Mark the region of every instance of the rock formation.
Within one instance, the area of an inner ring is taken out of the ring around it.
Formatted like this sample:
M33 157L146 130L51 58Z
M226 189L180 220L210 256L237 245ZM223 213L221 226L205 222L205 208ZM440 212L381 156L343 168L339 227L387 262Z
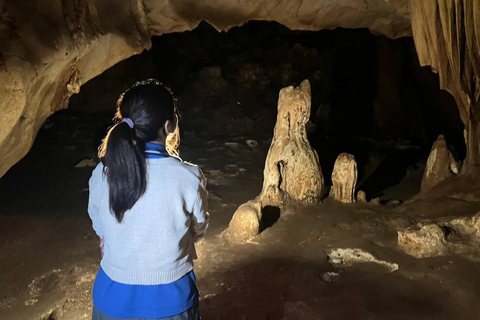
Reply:
M357 194L357 201L361 203L366 203L368 202L367 199L366 193L362 190L359 190Z
M305 124L309 121L311 106L311 91L309 81L305 80L297 87L290 86L282 89L279 94L277 119L272 140L265 163L263 189L258 197L240 206L235 213L228 227L224 232L225 239L235 242L240 242L250 239L260 232L262 215L262 209L268 207L280 209L285 207L288 200L293 200L299 203L306 204L318 203L321 199L324 192L324 181L317 153L312 149L307 137Z
M462 217L451 219L441 219L435 224L428 224L423 226L419 229L409 229L398 232L398 246L408 254L418 258L439 256L451 253L457 254L476 262L480 261L480 251L479 247L480 241L480 212L472 216Z
M7 1L0 2L1 26L0 37L1 51L0 74L0 90L2 98L0 104L0 177L28 152L39 129L47 117L56 111L67 107L70 95L78 92L81 85L120 61L149 48L151 44L151 36L174 32L179 32L194 29L203 19L219 30L227 30L234 26L239 26L250 20L276 21L294 30L318 30L338 27L351 28L368 28L374 32L393 38L411 35L408 0L383 0L357 1L350 0L290 1L267 0L255 1L193 1L189 0L169 1L128 1L122 0L111 2L101 0L93 1L57 1L49 0L27 1Z
M332 176L332 194L335 200L339 201L343 203L351 203L356 202L355 195L355 188L357 181L357 165L354 156L350 154L346 153L341 153L337 158L335 162L333 171Z
M442 181L451 176L458 174L460 167L451 149L448 145L443 135L440 135L433 145L427 161L425 172L421 184L421 193L429 190L441 181Z
M229 226L222 235L226 240L238 243L249 240L260 233L260 224L262 213L262 207L261 202L255 200L251 200L246 203L241 205L236 211L233 216L232 220L230 221Z
M459 109L460 116L465 126L464 134L467 148L467 153L462 172L467 172L480 166L480 38L480 34L477 29L480 24L480 2L469 0L446 1L442 0L416 1L410 0L410 7L412 18L412 28L417 52L422 66L430 65L433 71L439 74L441 88L446 90L454 96Z
M443 255L447 253L445 234L441 227L435 224L431 224L424 226L419 230L407 230L398 232L398 245L408 254L418 258L431 257Z
M311 104L311 92L309 81L305 80L296 89L292 86L282 89L279 95L277 120L271 145L267 155L264 171L264 180L262 192L258 197L263 206L270 206L283 207L287 198L306 204L318 203L321 199L324 191L324 181L317 153L311 147L307 137L305 125L309 121Z

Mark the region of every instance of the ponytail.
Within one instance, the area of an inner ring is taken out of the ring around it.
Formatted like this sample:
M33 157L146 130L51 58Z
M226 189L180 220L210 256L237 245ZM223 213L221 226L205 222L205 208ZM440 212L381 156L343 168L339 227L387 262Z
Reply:
M110 209L120 223L126 211L132 208L137 201L144 193L146 189L146 162L144 152L144 145L137 143L134 129L130 128L129 124L125 122L120 122L113 126L109 131L101 146L99 155L105 166L105 172L109 186L109 199Z
M150 79L137 83L125 92L121 94L117 102L117 111L115 118L117 122L108 132L99 150L99 157L104 165L109 187L109 206L119 223L123 219L125 212L131 208L145 192L147 183L147 163L145 155L145 148L146 142L152 141L158 138L161 129L169 119L173 119L175 110L175 99L170 89L154 79Z

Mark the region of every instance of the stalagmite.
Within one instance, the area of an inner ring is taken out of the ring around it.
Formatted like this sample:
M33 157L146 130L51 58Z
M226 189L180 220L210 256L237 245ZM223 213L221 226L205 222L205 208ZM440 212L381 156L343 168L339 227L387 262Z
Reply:
M317 154L311 147L307 137L305 125L309 121L311 104L311 91L309 81L305 80L296 89L292 86L282 89L279 95L277 120L271 145L267 155L264 172L264 180L262 192L258 197L263 206L272 206L283 207L286 200L291 199L306 204L318 203L321 199L324 191L324 181Z
M355 188L357 180L357 165L354 156L350 154L346 153L341 153L337 158L335 162L333 171L332 176L333 189L332 193L334 197L334 199L343 203L352 203L356 201L355 196Z
M362 190L359 190L357 194L357 201L361 203L366 203L368 202L367 199L366 193Z
M265 164L263 189L258 197L240 206L235 213L228 227L223 234L226 239L235 242L248 240L260 232L260 222L262 218L262 209L266 207L284 208L288 200L304 204L314 204L320 201L324 192L324 181L317 153L312 148L307 138L305 125L309 121L311 104L311 91L309 81L305 80L297 87L290 86L281 90L279 95L277 120L272 141L267 156Z
M237 243L249 240L260 233L260 225L262 210L261 202L255 200L251 200L246 203L241 205L236 211L233 216L229 224L229 227L224 231L222 235L226 240Z
M440 182L451 176L458 174L460 167L454 156L443 135L440 135L433 145L429 156L421 185L421 193L429 190Z

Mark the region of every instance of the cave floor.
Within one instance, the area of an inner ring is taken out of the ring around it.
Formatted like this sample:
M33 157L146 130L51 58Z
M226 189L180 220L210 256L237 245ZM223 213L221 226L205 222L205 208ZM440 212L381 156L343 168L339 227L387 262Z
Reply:
M438 202L433 200L399 205L340 204L328 199L314 207L290 207L274 225L249 242L241 244L226 243L220 236L238 206L257 195L261 191L263 164L269 144L268 137L240 137L233 139L217 139L201 144L194 141L182 145L182 158L200 165L209 181L209 207L212 218L207 236L197 246L199 258L195 267L199 288L202 294L200 306L203 319L480 319L480 264L458 255L416 259L404 253L396 245L397 230L412 226L423 219L449 215L471 215L480 210L479 202L454 199ZM92 229L86 210L88 194L88 180L92 167L73 168L83 151L79 146L44 145L36 148L0 180L0 189L3 204L0 216L0 319L16 320L73 319L89 319L92 307L91 289L100 259L98 240ZM361 248L379 259L398 264L400 269L392 272L376 264L356 264L352 266L334 267L327 260L327 251L335 248ZM388 192L389 196L409 194L413 179L421 178L421 172L414 172L399 185ZM324 280L327 271L339 274L333 281ZM255 139L259 144L255 147L246 146L245 139Z

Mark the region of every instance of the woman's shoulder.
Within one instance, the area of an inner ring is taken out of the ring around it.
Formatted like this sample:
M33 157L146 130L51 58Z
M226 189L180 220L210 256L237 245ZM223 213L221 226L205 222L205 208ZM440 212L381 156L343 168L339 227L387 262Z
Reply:
M202 180L206 180L200 168L196 165L190 162L185 161L178 157L174 156L172 156L168 161L168 165L170 170L174 170L176 173L181 174L194 175L197 179ZM163 161L164 159L160 160Z

